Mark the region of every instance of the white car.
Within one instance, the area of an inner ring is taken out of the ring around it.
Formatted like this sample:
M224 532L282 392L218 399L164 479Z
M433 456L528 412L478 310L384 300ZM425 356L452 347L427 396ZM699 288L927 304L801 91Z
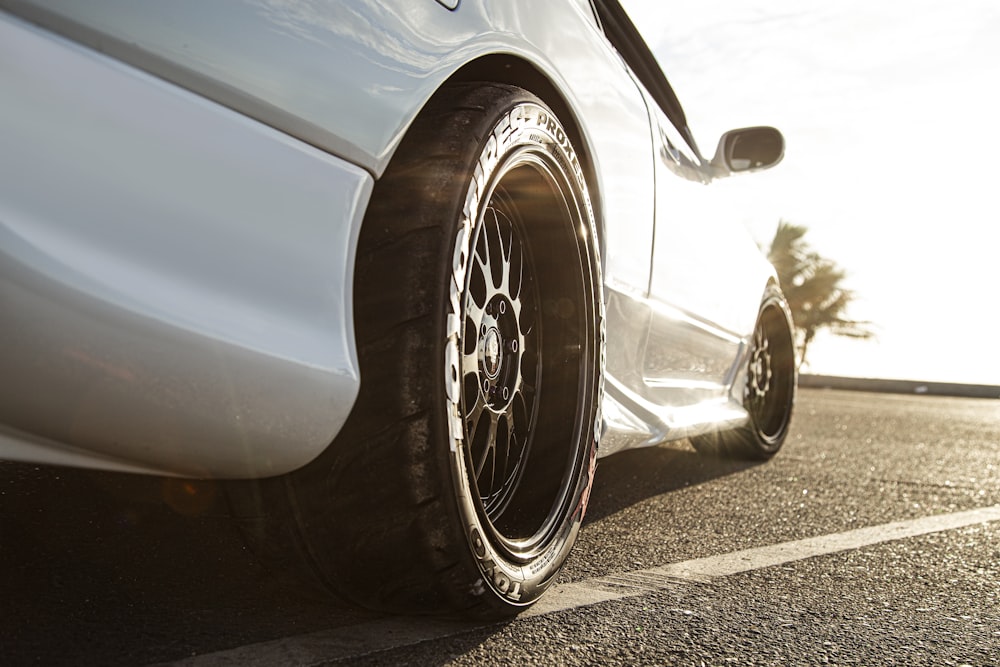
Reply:
M171 0L0 0L0 459L223 481L236 517L261 554L283 567L301 570L339 595L376 609L505 616L536 602L567 559L587 507L597 456L683 438L712 454L768 458L786 437L796 382L791 319L772 270L740 224L713 205L712 179L771 167L782 159L785 141L773 127L728 131L710 159L700 153L673 90L618 0Z

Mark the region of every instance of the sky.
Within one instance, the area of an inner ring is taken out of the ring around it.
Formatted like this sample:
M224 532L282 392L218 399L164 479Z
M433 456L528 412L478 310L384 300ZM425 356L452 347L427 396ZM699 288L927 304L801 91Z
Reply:
M711 155L722 132L739 126L774 125L786 138L786 159L771 171L719 181L709 187L724 189L743 203L744 221L759 242L767 245L779 218L807 227L806 242L847 271L846 285L858 295L847 315L872 322L877 340L862 341L820 334L811 346L803 371L824 374L1000 385L1000 70L1000 3L993 0L728 0L622 0L677 91L702 152Z

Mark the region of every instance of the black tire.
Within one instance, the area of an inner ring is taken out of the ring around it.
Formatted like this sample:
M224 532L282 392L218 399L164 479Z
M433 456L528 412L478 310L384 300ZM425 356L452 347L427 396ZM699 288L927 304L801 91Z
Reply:
M448 86L432 99L408 132L385 175L377 182L361 233L355 271L355 317L362 385L354 411L332 446L311 465L277 480L264 480L234 493L234 505L257 546L288 563L291 555L329 589L366 607L392 612L453 613L491 618L513 615L538 599L560 570L574 542L587 505L595 465L602 383L603 325L600 270L593 215L583 172L563 127L541 100L516 87L480 83Z
M733 430L707 433L689 438L695 449L703 454L726 458L765 460L774 456L782 446L787 436L793 410L797 380L793 326L789 309L781 292L774 286L768 288L762 302L749 350L743 392L743 402L749 416L747 423Z

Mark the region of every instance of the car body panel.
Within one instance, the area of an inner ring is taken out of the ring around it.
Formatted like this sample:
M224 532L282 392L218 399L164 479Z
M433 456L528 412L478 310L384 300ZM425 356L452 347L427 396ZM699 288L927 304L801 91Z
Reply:
M565 98L579 126L593 129L584 136L602 197L601 204L613 233L606 234L603 258L608 283L631 293L644 293L648 285L649 265L635 262L632 248L650 246L652 239L653 156L649 141L650 131L640 93L592 18L578 2L533 3L527 0L498 3L468 0L452 12L433 0L356 0L352 2L287 3L280 0L177 0L167 3L151 0L0 0L0 7L216 101L362 167L377 177L383 172L407 127L432 94L464 65L482 57L501 54L528 62L550 80Z
M645 93L655 140L655 234L649 292L645 299L611 292L608 299L607 383L601 453L606 456L624 449L650 445L746 423L742 392L748 348L747 335L754 327L764 287L777 276L715 188L711 188L712 170L658 105Z
M0 95L18 102L0 108L0 308L18 314L3 343L28 355L0 354L0 368L19 381L0 392L0 457L187 476L237 478L280 474L305 464L331 441L348 414L359 386L351 308L354 250L368 196L413 119L442 84L479 63L523 63L545 80L566 125L578 128L578 149L588 170L601 241L607 311L607 388L602 455L747 421L738 387L760 297L773 274L738 224L724 218L700 227L712 174L694 151L681 169L672 151L686 150L675 129L602 33L588 0L441 3L429 0L286 3L279 0L87 0L0 0L0 52Z
M688 313L697 313L698 317L729 333L738 335L751 329L755 322L763 284L777 277L743 225L731 201L722 196L717 187L709 187L699 159L688 150L665 115L656 108L653 119L656 129L656 197L654 257L650 286L650 299L667 303ZM711 248L710 262L698 249Z
M6 429L90 451L99 457L195 476L256 476L283 473L306 463L324 449L347 417L359 384L351 310L353 250L372 182L368 173L221 106L0 14L0 127L0 308L6 315L0 335L0 420ZM1 458L32 458L8 441L0 444Z

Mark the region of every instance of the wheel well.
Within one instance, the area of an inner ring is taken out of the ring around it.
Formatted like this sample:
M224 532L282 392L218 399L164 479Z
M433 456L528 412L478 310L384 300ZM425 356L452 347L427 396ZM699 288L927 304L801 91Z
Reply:
M544 101L558 117L576 149L587 183L596 222L601 261L604 262L605 235L602 198L597 183L596 173L581 129L565 98L552 81L530 63L518 57L500 54L494 54L479 58L465 65L454 73L445 83L460 81L465 82L481 81L514 85L529 91Z

